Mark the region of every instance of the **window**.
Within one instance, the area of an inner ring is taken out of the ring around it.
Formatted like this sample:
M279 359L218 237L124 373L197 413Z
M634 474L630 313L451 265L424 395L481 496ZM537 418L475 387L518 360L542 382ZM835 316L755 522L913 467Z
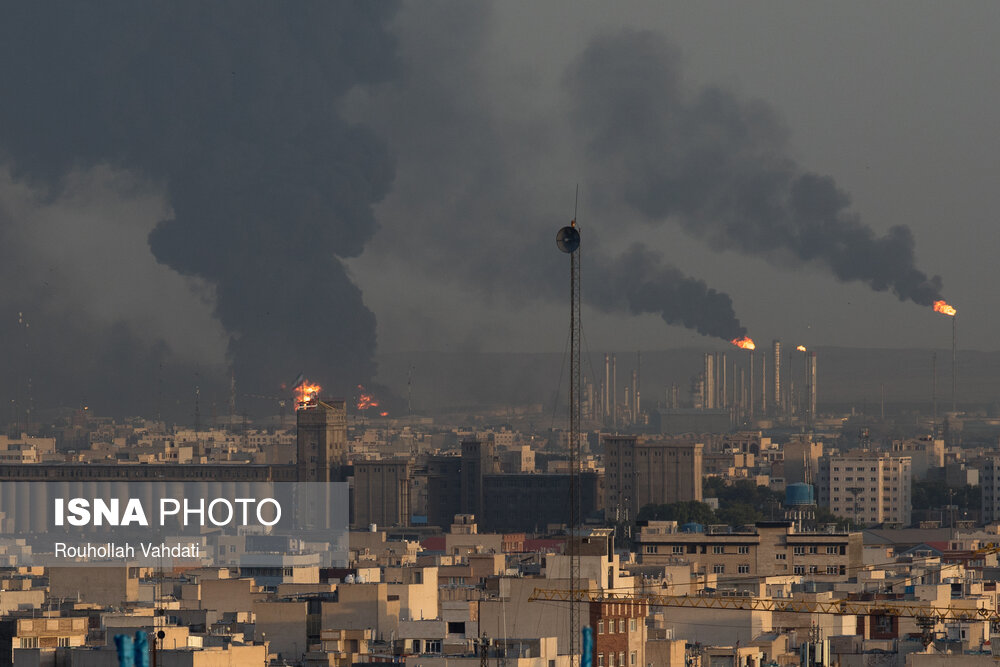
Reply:
M795 565L793 569L794 574L805 574L805 566L799 565Z
M637 663L637 652L633 651L630 655L630 665L631 667L635 667ZM965 637L965 632L963 629L963 640Z
M817 554L818 552L818 547L814 545L809 547L809 553L812 554Z
M625 619L623 618L619 620L619 632L624 634L625 630Z
M447 634L465 634L465 623L462 621L447 621Z
M672 553L675 554L683 554L684 550L683 545L673 545L672 549Z
M426 640L426 653L441 653L441 640Z
M835 555L839 553L839 550L837 546L827 546L826 549L826 553L829 554Z
M783 553L777 553L775 554L776 560L778 560L785 561L787 558L787 554Z
M604 654L602 653L597 655L597 666L600 667L604 667Z
M804 546L794 546L793 551L794 555L803 555L807 552L806 551Z
M604 634L604 623L603 619L598 621L597 632L599 634Z
M637 630L637 620L633 618L629 620L629 631L632 632L636 632Z
M646 554L655 554L656 552L656 546L654 545L646 545L644 550Z
M809 566L809 573L811 574L815 574L819 571L818 570L817 566L813 565Z
M715 564L717 565L713 565L713 573L718 574L724 574L725 572L725 566L720 564Z
M750 552L750 547L747 545L743 545L738 547L738 553L741 554L749 554Z
M621 667L625 667L625 653L620 651L619 656L619 666Z
M742 564L738 565L738 573L744 574L748 574L750 572L750 568L749 564Z
M713 554L724 554L725 550L723 545L714 545L713 548Z
M837 575L839 570L838 566L833 565L835 566L827 566L826 570L826 574L831 575Z

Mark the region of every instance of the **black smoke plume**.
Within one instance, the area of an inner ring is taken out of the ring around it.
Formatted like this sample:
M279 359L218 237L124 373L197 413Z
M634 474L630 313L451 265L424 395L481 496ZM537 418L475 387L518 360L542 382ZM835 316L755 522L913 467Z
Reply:
M619 257L607 260L597 259L593 266L588 266L587 287L588 302L605 311L626 310L633 315L649 313L659 315L667 324L684 326L703 335L721 338L730 341L748 333L735 316L730 296L709 287L704 281L687 276L674 267L663 264L658 254L636 244Z
M395 4L322 0L289 4L257 1L137 3L76 1L6 4L0 14L0 74L5 102L0 108L0 151L17 177L57 195L69 171L105 163L161 184L173 213L148 238L156 259L183 274L206 279L216 289L216 314L230 336L229 357L244 391L271 392L303 369L334 392L348 393L350 387L369 380L374 373L375 321L340 260L359 255L376 228L372 207L389 189L395 168L383 143L365 127L345 121L339 110L342 98L356 86L385 81L396 73L395 42L384 27L395 11Z
M840 281L859 281L878 291L890 290L899 298L927 306L940 297L942 279L928 276L915 267L913 234L906 226L894 226L882 237L849 210L850 199L831 179L804 170L787 156L785 135L773 112L762 104L744 101L731 93L714 87L695 89L683 84L676 53L657 35L648 32L624 31L595 39L568 72L566 80L574 111L574 126L587 143L589 162L600 170L592 175L594 189L604 192L605 200L622 203L651 222L673 221L696 238L704 239L714 247L765 257L777 264L808 263L824 266Z
M404 264L416 273L476 287L477 297L520 304L537 298L557 303L568 298L567 257L555 249L555 232L568 221L578 164L562 173L555 167L567 154L562 119L547 112L511 121L511 111L491 96L489 63L482 48L491 41L490 7L482 3L433 2L405 6L399 42L408 73L388 86L375 88L356 115L367 119L387 138L399 163L399 176L379 213L386 231L374 239L367 255L379 257L378 263ZM618 256L605 241L614 238L621 224L619 216L592 218L586 200L604 186L582 188L582 300L602 312L660 315L664 321L728 340L746 332L735 317L730 297L664 263L655 251L634 248Z

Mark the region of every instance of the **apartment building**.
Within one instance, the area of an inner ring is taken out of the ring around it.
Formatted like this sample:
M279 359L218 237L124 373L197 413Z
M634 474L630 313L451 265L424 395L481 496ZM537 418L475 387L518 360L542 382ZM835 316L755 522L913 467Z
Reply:
M635 436L606 436L604 440L605 472L605 516L612 521L632 521L637 515L639 509L648 504L664 504L702 499L702 444L667 440L640 440Z
M759 522L752 528L734 530L727 527L724 531L682 532L675 521L650 521L640 525L635 541L638 563L658 566L681 562L693 563L701 574L715 574L720 582L727 580L753 580L760 577L791 575L805 575L818 580L835 581L847 576L861 566L863 549L861 533L832 532L797 532L792 522L782 521Z
M912 457L876 452L856 451L841 455L824 457L821 461L817 485L817 499L819 504L828 508L835 515L853 520L857 523L871 525L887 524L905 527L910 524L912 507L911 493L912 473Z
M979 472L979 477L981 492L981 523L988 524L1000 520L1000 457L986 457Z

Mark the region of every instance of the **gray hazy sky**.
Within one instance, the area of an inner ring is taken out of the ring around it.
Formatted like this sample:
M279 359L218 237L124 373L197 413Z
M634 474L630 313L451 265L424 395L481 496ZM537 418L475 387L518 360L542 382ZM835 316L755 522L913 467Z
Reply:
M164 359L205 366L235 355L254 391L268 391L319 355L335 366L348 359L359 377L368 374L373 326L382 352L421 350L562 351L566 339L568 260L555 249L555 232L573 216L575 187L580 185L585 333L590 350L725 346L720 337L740 326L761 343L777 337L793 344L881 347L948 347L951 321L921 304L941 276L941 294L959 309L959 346L993 351L1000 310L993 283L1000 203L1000 93L994 68L1000 4L908 2L418 2L353 8L349 17L320 4L292 17L297 5L174 5L161 11L74 8L75 15L26 7L5 9L8 106L0 141L0 215L6 283L18 285L1 303L8 312L23 310L50 330L50 346L77 327L99 340L112 326L153 369ZM251 368L265 351L281 350L314 304L326 313L311 343L264 369ZM810 236L811 214L834 236L842 231L869 245L855 255ZM711 303L710 313L687 318L687 303ZM314 302L301 283L329 287Z
M805 169L832 177L852 197L851 209L880 235L893 225L907 224L915 234L917 266L944 279L943 295L960 309L960 346L996 350L993 333L998 310L992 269L1000 231L994 220L1000 199L998 90L992 55L1000 18L1000 7L992 3L740 3L520 3L496 5L485 30L483 63L476 64L490 109L512 135L536 114L564 126L558 99L564 70L595 34L630 27L661 33L680 53L683 79L693 86L716 85L770 106L787 129L789 154ZM948 347L952 328L947 318L858 283L839 283L821 268L807 265L785 268L731 251L716 252L670 225L634 232L635 239L661 251L671 263L731 295L736 313L758 341L777 337L810 345ZM457 296L445 260L427 276L403 264L387 265L378 235L366 253L352 265L359 282L366 285L366 301L378 315L382 349L469 346L495 350L562 349L565 308L550 300L509 307L502 295L487 299L471 285ZM656 316L623 317L587 309L584 324L591 347L647 348L712 342L682 327L667 326ZM526 155L525 170L542 172L543 190L510 194L515 199L545 200L553 230L572 216L574 182L587 180L570 132L559 131L551 166L533 163L546 156ZM395 207L392 194L380 210L384 231L410 213ZM591 216L584 191L580 214L584 235L613 223ZM399 163L399 181L420 164ZM468 225L486 224L488 211ZM624 246L620 237L600 241Z

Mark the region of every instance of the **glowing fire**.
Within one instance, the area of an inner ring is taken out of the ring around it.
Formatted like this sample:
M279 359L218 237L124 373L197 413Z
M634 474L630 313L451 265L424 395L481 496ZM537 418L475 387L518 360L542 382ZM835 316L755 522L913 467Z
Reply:
M743 336L742 338L735 339L731 341L732 344L740 348L744 349L753 350L755 349L755 345L752 339L747 336Z
M956 309L948 304L943 300L939 300L934 302L933 307L934 311L940 313L950 316L955 316L957 312Z
M363 385L358 385L359 395L356 408L359 411L367 410L371 408L379 407L379 402L370 394L365 393Z
M321 386L317 384L313 384L306 380L294 388L295 394L295 409L297 410L316 406Z
M798 345L796 349L801 352L804 352L808 349L804 346L802 345Z

